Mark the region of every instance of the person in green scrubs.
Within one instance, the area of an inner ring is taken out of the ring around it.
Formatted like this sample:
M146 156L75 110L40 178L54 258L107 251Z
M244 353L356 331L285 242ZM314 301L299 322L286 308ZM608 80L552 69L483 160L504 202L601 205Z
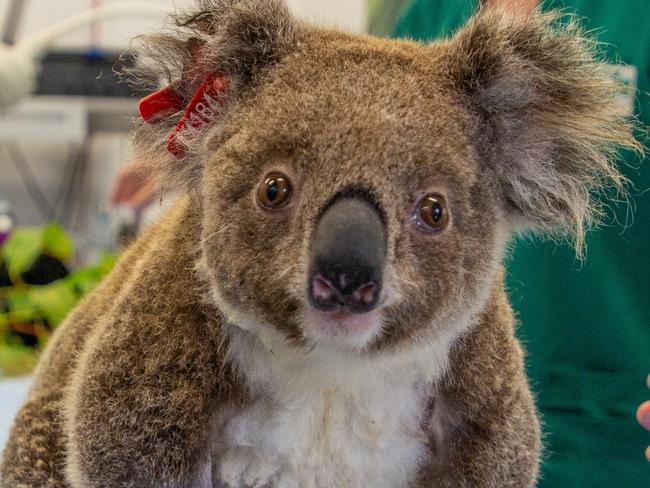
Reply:
M649 394L643 385L650 368L650 165L631 154L624 154L621 169L630 180L631 208L624 204L612 207L605 226L588 236L586 262L578 261L570 247L530 239L517 241L508 264L508 286L512 302L521 322L518 333L528 353L527 369L543 419L546 449L539 486L546 488L590 487L617 488L650 488L650 466L642 454L650 441L650 435L637 424L634 413ZM650 3L646 0L556 0L543 3L542 9L558 7L577 14L588 31L602 42L603 55L621 81L637 88L636 95L620 101L647 126L650 122L649 76L650 72ZM426 40L450 35L467 20L476 7L476 0L411 0L402 10L394 35ZM640 422L650 414L650 405L646 404L638 410ZM514 0L487 0L505 2Z

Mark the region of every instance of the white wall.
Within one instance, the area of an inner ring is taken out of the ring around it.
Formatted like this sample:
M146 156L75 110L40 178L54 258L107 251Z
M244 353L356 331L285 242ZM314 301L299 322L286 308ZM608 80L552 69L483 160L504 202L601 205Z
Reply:
M85 195L75 195L77 206L87 215L75 236L82 246L85 241L91 247L101 247L110 241L107 228L115 219L108 203L109 188L114 175L122 161L129 157L127 136L123 134L105 133L95 135L90 148L91 171L86 176ZM286 0L297 15L325 25L338 27L360 32L365 30L365 0ZM54 199L63 176L69 149L67 145L38 142L43 136L35 133L30 141L18 141L39 184L50 201ZM26 191L19 174L4 149L0 147L0 200L5 199L11 203L21 224L30 225L42 223L42 218L33 200ZM25 0L24 17L18 30L18 38L81 11L91 5L91 0ZM101 26L101 47L121 49L128 47L128 40L135 34L160 27L163 15L159 21L136 19L124 20ZM89 46L90 30L85 30L62 39L58 46L84 49ZM138 0L151 3L153 8L167 9L187 5L192 0ZM3 23L10 0L0 0L0 27ZM104 0L105 4L117 0ZM130 3L136 0L122 0Z
M286 0L292 11L298 15L325 25L339 27L358 32L364 31L366 24L366 0ZM119 3L125 0L68 0L25 0L25 4L23 19L19 28L19 36L37 30L89 7L94 3ZM146 19L132 19L113 21L101 26L100 43L102 47L122 49L128 45L128 41L133 35L159 27L163 17L161 13L161 21ZM60 41L60 45L68 47L84 47L89 45L90 29L83 29L77 33L69 35ZM192 3L192 0L138 0L136 1L152 4L152 8L164 11L177 7L181 8ZM0 24L1 26L10 0L0 0ZM136 0L127 0L132 4Z
M367 0L286 0L293 12L302 17L320 24L341 28L357 32L362 32L366 31L367 23Z

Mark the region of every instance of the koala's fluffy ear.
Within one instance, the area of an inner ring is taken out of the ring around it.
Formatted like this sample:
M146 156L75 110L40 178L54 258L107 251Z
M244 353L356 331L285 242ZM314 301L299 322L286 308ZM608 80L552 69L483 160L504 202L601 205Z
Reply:
M553 235L571 237L578 252L582 251L585 228L604 214L597 198L609 189L624 193L625 180L615 167L619 148L641 149L632 134L631 125L620 109L621 88L614 82L606 64L597 61L594 41L586 39L573 19L559 19L557 13L535 13L529 16L515 15L496 8L483 8L445 44L444 50L451 81L479 117L477 142L482 160L500 188L515 223L521 229L531 229Z
M196 154L202 143L201 135L192 130L191 137L179 138L187 149L181 161L167 150L168 137L183 115L183 111L207 77L216 72L225 79L225 91L219 94L218 106L211 107L216 119L229 103L238 98L263 70L279 60L297 41L300 24L293 18L282 0L196 0L194 7L171 16L172 26L167 31L141 36L135 40L135 51L138 55L138 67L125 74L133 81L144 84L146 80L161 80L174 89L174 97L178 99L178 107L161 112L153 124L140 121L134 133L134 144L137 155L150 163L151 171L158 176L164 188L190 188L200 174L201 164Z

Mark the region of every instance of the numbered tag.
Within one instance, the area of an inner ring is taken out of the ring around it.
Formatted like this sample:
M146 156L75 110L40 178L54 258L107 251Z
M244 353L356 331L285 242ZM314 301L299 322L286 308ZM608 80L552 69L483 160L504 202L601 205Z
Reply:
M202 130L218 117L222 103L222 96L226 87L225 77L217 74L211 74L199 87L187 106L181 119L172 131L167 142L167 149L178 158L183 158L187 153L187 148L183 142L179 140L179 135L183 135L183 140L192 139L194 134ZM143 119L149 123L153 124L162 119L165 111L178 111L182 109L182 99L171 87L166 87L144 98L140 103L140 113Z

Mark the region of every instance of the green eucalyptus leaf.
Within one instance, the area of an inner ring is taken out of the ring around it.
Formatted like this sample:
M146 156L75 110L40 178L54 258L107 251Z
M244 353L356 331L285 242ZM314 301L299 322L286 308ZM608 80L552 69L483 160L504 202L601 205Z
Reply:
M6 334L9 328L10 320L9 313L5 312L1 312L3 313L0 313L0 341L4 335L5 334Z
M111 271L116 261L116 255L106 252L101 254L97 264L77 269L66 278L77 288L82 295L89 293L99 282L107 274Z
M42 321L42 315L36 305L31 298L30 288L14 288L8 290L5 296L8 307L8 311L6 315L7 320L11 323L21 322L26 323L33 323L41 319Z
M97 266L99 270L101 277L105 276L107 274L112 270L114 266L117 261L117 256L113 253L107 252L101 253L101 255Z
M77 270L70 274L66 279L73 284L82 296L90 292L96 285L101 278L101 276L96 267L85 267Z
M74 287L69 281L62 279L47 285L31 287L29 291L29 299L34 306L38 310L51 326L55 326L62 322L70 311L76 304L79 298L75 291Z
M38 356L36 351L32 348L15 344L0 344L0 378L5 377L22 375L31 372L38 362Z
M42 245L43 252L62 261L67 261L72 255L74 248L73 241L59 224L54 222L47 225L43 230Z
M41 252L42 248L43 234L43 229L30 227L17 227L11 234L0 249L0 252L5 263L9 274L13 280L21 274L30 269Z
M29 288L12 288L8 290L7 289L6 298L10 313L25 310L30 310L34 308L34 304L30 299L30 295Z

